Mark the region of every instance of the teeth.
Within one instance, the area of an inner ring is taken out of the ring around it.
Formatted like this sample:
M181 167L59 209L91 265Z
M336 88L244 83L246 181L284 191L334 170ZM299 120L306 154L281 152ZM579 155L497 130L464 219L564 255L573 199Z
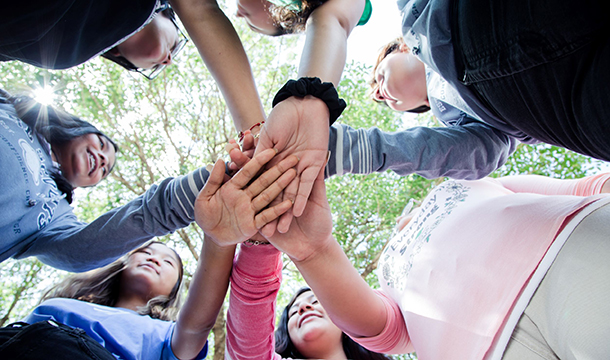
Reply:
M92 173L95 168L96 161L95 160L94 156L90 153L89 152L90 168L90 174Z

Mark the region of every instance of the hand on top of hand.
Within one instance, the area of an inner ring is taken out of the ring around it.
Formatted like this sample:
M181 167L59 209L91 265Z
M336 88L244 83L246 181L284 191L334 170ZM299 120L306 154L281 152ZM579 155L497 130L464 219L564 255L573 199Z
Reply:
M255 154L270 148L278 149L278 154L270 164L274 164L278 161L292 154L299 156L299 162L296 168L297 176L284 191L282 200L290 199L295 202L293 208L281 217L277 226L277 230L282 233L288 231L291 224L293 215L299 217L305 212L306 205L310 206L312 201L308 201L314 182L326 164L328 151L329 127L329 113L327 105L321 100L311 96L303 98L290 97L276 105L269 115L261 131ZM263 234L268 235L276 231L274 222L265 227Z
M228 246L242 242L253 236L263 226L287 211L293 205L289 200L267 207L295 177L297 172L292 168L298 163L298 158L290 155L262 174L258 175L260 169L272 159L276 153L272 148L259 153L229 180L223 183L225 172L225 163L221 160L217 161L212 170L208 180L196 199L195 208L195 221L214 242L221 246Z
M266 239L279 250L285 253L296 263L305 261L321 251L331 241L335 241L332 235L332 229L333 225L331 212L327 198L323 174L321 172L314 182L310 198L302 216L293 219L287 231L283 233L275 232L270 236L265 236Z

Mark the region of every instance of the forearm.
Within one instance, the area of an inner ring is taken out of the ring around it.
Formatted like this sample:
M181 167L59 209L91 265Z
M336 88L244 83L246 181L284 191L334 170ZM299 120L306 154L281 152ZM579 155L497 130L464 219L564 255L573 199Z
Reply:
M227 330L226 351L229 357L234 360L255 359L271 359L274 355L275 302L281 283L281 272L282 268L281 253L271 245L264 245L250 246L242 244L235 260L231 278L231 287L226 326Z
M298 73L299 77L318 77L324 82L332 82L336 87L339 83L346 59L347 47L347 40L351 32L356 25L364 9L364 0L330 0L315 10L308 19L306 30L306 41L302 53Z
M565 195L588 196L602 193L606 193L610 191L610 173L606 173L579 179L555 179L544 176L534 175L522 175L510 176L496 179L506 188L514 192L520 192L533 193L547 195Z
M330 239L327 246L323 249L319 249L312 255L302 261L293 261L335 324L350 336L363 337L377 336L384 329L387 319L386 309L383 303L355 269L335 239Z
M202 349L213 326L224 301L229 282L233 258L235 251L235 246L221 247L205 237L196 272L193 276L186 301L180 312L172 338L172 350L179 359L190 359L195 357Z
M434 127L436 128L418 127L392 133L384 132L377 128L365 129L354 129L348 126L339 124L330 128L329 147L331 155L325 170L325 177L347 173L365 174L392 170L400 175L417 174L430 179L447 176L452 178L473 180L484 177L505 163L508 157L514 150L518 141L482 123L472 123L464 126Z
M253 125L264 120L265 114L257 91L253 74L246 54L239 38L232 24L220 8L215 0L170 0L172 5L176 11L207 67L216 81L221 91L233 118L234 124L238 131L244 131Z

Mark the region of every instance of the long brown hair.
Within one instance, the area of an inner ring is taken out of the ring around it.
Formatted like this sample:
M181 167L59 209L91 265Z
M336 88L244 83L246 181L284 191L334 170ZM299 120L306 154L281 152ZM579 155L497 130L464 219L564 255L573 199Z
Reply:
M126 267L130 255L153 244L167 244L157 241L151 241L125 255L107 266L84 273L70 275L58 284L46 291L42 297L41 302L51 298L70 298L102 305L114 307L119 297L120 283L120 274ZM169 296L162 295L150 299L146 305L137 309L139 314L163 320L175 320L181 304L181 288L183 273L183 264L179 255L172 249L176 255L179 263L179 277Z

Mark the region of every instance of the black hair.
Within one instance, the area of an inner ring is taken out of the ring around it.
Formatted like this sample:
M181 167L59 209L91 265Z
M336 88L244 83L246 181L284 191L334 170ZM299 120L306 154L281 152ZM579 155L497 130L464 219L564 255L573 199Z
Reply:
M305 358L298 350L292 342L288 330L289 310L299 296L308 291L313 291L308 287L302 287L294 294L291 300L282 312L278 326L275 332L275 352L284 358L302 359ZM344 333L342 333L342 344L346 357L353 360L391 360L388 356L370 351L360 345Z
M18 116L25 124L27 124L38 138L47 142L53 147L58 147L78 137L90 134L94 134L104 136L113 147L117 153L119 149L118 145L107 136L90 123L70 114L50 106L46 106L41 104L34 99L28 96L15 96L8 99L13 105ZM72 202L74 186L65 178L57 168L53 168L49 170L51 176L56 183L59 190L66 195L66 200L70 203Z
M100 55L103 56L102 57L114 62L124 68L130 71L135 71L140 69L132 63L122 55L115 55L111 53L115 51L116 47L115 45L112 49ZM172 20L175 20L175 11L169 6L163 10L159 11L160 14Z

